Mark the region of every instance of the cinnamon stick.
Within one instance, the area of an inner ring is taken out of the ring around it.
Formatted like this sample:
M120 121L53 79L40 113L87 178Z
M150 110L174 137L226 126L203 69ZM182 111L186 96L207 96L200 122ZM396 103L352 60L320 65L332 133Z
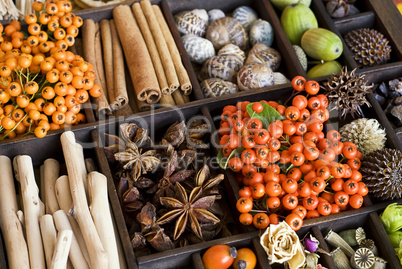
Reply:
M113 227L113 223L109 208L109 204L107 188L107 178L102 174L98 172L92 172L88 174L89 192L91 200L90 211L100 238L105 250L108 254L109 262L109 268L112 269L116 268L120 268L119 258L116 241L116 238Z
M106 88L108 93L108 97L109 103L113 111L112 105L115 99L114 90L113 64L114 58L113 60L112 39L110 26L109 21L110 20L104 19L100 23L100 31L97 36L100 34L102 43L103 55L102 53L103 58L104 69ZM97 55L97 59L103 59L102 58Z
M160 103L163 107L167 107L176 105L174 98L171 96L174 94L162 94L161 101L160 99Z
M96 27L95 22L91 19L85 19L82 28L82 33L83 53L86 60L93 65L96 76L95 83L102 87L102 94L98 98L94 98L97 106L96 111L97 116L107 115L111 114L111 110L108 102L107 95L107 90L103 86L100 79L100 74L99 76L97 67L96 58L95 39L96 31Z
M89 252L90 261L93 268L108 268L108 259L107 254L104 249L101 242L89 210L82 177L79 171L80 163L84 163L84 159L78 158L76 152L77 142L76 144L74 133L68 130L61 135L61 142L66 163L70 185L71 193L74 205L74 210L76 218L81 230L86 232L82 233Z
M140 28L144 39L148 48L159 83L162 93L162 99L164 94L170 94L168 83L162 62L156 45L150 29L147 21L139 2L132 4L132 9L134 13L136 21Z
M178 92L175 92L172 94L175 101L177 105L183 104L186 103L185 99L182 97L184 96L180 91L176 91Z
M185 95L189 95L192 90L192 85L187 72L182 62L181 56L176 44L164 17L159 6L157 5L152 5L155 14L160 27L162 31L163 36L167 44L179 80L181 89Z
M55 249L52 260L51 269L62 269L66 268L67 264L68 256L70 249L72 238L73 232L70 230L61 230L58 235Z
M54 188L55 184L56 181L59 176L59 163L57 160L53 159L47 159L44 163L44 170L43 175L44 175L43 179L45 184L45 195L44 193L46 204L45 202L46 213L48 214L52 214L56 211L59 210L59 206L57 200Z
M57 239L57 234L52 215L48 214L44 215L40 218L40 226L43 243L47 268L50 268L52 263L52 258L54 251Z
M147 47L129 6L125 5L119 5L113 9L113 15L121 43L123 47L126 60L137 97L138 100L145 101L150 104L158 102L160 100L161 94L158 81Z
M112 109L119 110L128 105L129 96L128 96L126 83L125 76L124 57L123 52L115 24L113 18L110 22L111 33L113 49L113 66L114 88L114 101L111 103Z
M99 23L96 22L95 25L95 40L94 38L95 44L95 59L97 74L97 78L98 76L102 87L102 88L105 92L105 93L107 97L108 92L105 75L104 63L103 58L102 48L101 35Z
M22 155L14 158L14 168L17 172L17 180L19 180L21 187L23 205L28 249L29 254L30 268L39 269L46 268L42 241L39 224L39 219L41 212L39 195L38 194L39 190L35 180L33 166L31 157L26 155Z
M71 216L66 214L70 209L73 203L72 200L68 178L68 177L64 175L58 178L55 185L56 195L60 208L63 212L63 214L67 216L67 220L74 234L73 239L71 250L71 255L70 260L72 261L76 268L87 268L90 262L89 255L82 233L78 224L75 218ZM77 248L75 241L77 242L78 246ZM53 218L56 218L55 214Z
M139 3L141 3L141 7L148 22L149 27L151 31L158 49L169 85L170 93L173 93L180 85L176 72L170 53L157 19L152 8L151 4L149 0L143 0Z
M17 215L18 209L11 162L9 158L5 156L0 156L0 227L3 232L3 236L6 249L9 267L13 269L16 268L29 268L29 257L27 245L24 237L22 225Z

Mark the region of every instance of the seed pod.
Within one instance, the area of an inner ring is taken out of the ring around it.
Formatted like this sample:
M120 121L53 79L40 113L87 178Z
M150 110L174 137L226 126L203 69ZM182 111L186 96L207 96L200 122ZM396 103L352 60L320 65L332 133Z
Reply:
M348 258L352 257L354 255L354 251L350 245L340 236L335 232L331 230L330 230L326 236L325 238L326 242L330 244L333 247L339 247L345 253Z
M335 265L337 269L352 269L352 267L350 265L349 260L343 251L338 247L337 248L330 253L330 254L334 261Z
M372 267L374 265L375 261L375 257L372 251L371 251L367 248L359 248L352 257L351 260L351 264L353 268L358 269L368 269Z
M364 241L363 239L359 245L359 248L367 248L372 251L375 256L376 256L380 255L378 254L378 250L376 246L375 247L375 242L371 239L364 239Z

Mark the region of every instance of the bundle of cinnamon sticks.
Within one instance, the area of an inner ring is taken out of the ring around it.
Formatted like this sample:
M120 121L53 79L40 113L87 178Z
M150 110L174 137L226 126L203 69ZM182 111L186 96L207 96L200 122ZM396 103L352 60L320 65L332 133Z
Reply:
M126 265L119 237L115 232L115 227L109 205L106 177L86 166L82 147L76 143L73 132L65 132L60 136L68 174L60 176L60 166L57 160L48 158L40 168L40 187L36 182L31 156L24 155L15 157L12 162L7 156L0 156L0 212L0 227L3 232L8 260L9 268L126 268ZM20 197L16 195L13 174L20 183ZM18 204L22 205L20 210Z
M134 112L150 109L152 104L159 103L163 106L171 106L189 102L189 96L192 90L192 86L187 71L182 63L180 54L172 35L159 6L151 4L149 0L144 0L134 3L131 8L126 5L120 5L113 9L113 20L102 20L99 24L90 19L85 20L82 31L82 43L84 56L96 68L97 79L96 83L102 86L104 94L96 100L98 114L115 114L126 115L134 113L127 104L132 104ZM134 90L131 94L130 87L125 83L128 76L125 72L125 63L128 68ZM133 94L135 100L128 100Z

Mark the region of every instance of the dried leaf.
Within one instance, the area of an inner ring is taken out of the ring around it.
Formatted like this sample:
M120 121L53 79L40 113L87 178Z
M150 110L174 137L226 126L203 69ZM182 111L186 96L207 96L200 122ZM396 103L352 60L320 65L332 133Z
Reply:
M193 170L184 170L177 172L170 177L170 181L171 183L182 182L186 180L195 175L195 171Z
M215 196L206 196L197 200L193 203L192 204L192 208L202 209L206 209L211 207L214 204L215 200Z
M184 203L183 203L176 199L172 197L161 197L160 199L160 203L164 206L170 209L179 208L179 209L184 207Z
M174 231L174 234L173 239L176 240L177 240L184 231L186 227L187 223L188 216L188 212L187 210L177 219Z
M164 251L169 250L174 248L174 245L170 238L164 233L164 229L160 228L159 228L156 233L153 237L152 239L148 240L152 247L153 247L158 251Z
M193 214L200 222L207 223L211 223L215 224L220 222L220 219L210 212L208 210L199 208L194 208L193 210Z

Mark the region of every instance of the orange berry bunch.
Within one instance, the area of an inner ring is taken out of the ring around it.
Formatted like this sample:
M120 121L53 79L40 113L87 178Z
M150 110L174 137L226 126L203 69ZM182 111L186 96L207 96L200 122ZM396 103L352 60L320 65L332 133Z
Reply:
M314 81L307 81L299 75L292 80L294 91L306 91L307 97L300 94L293 97L291 105L286 107L274 101L242 102L224 107L219 130L221 150L220 157L226 159L229 168L236 173L236 180L242 186L236 206L240 214L240 222L245 225L253 224L256 228L265 229L270 223L277 224L281 216L295 231L302 227L303 219L329 215L351 208L361 208L364 196L368 194L368 188L361 180L360 165L361 153L357 151L356 145L350 142L341 142L340 132L333 130L323 133L324 124L329 118L327 97L319 93L319 84Z
M73 44L83 22L81 18L71 13L72 7L70 2L62 0L56 1L48 0L45 4L38 2L33 2L33 7L36 12L26 15L25 20L28 25L27 30L29 34L22 32L20 22L14 21L4 27L0 23L0 129L1 139L33 133L38 137L45 137L48 131L85 122L85 117L81 112L81 105L87 101L90 95L96 97L100 96L101 92L100 86L94 84L95 76L93 66L81 57L67 50Z

